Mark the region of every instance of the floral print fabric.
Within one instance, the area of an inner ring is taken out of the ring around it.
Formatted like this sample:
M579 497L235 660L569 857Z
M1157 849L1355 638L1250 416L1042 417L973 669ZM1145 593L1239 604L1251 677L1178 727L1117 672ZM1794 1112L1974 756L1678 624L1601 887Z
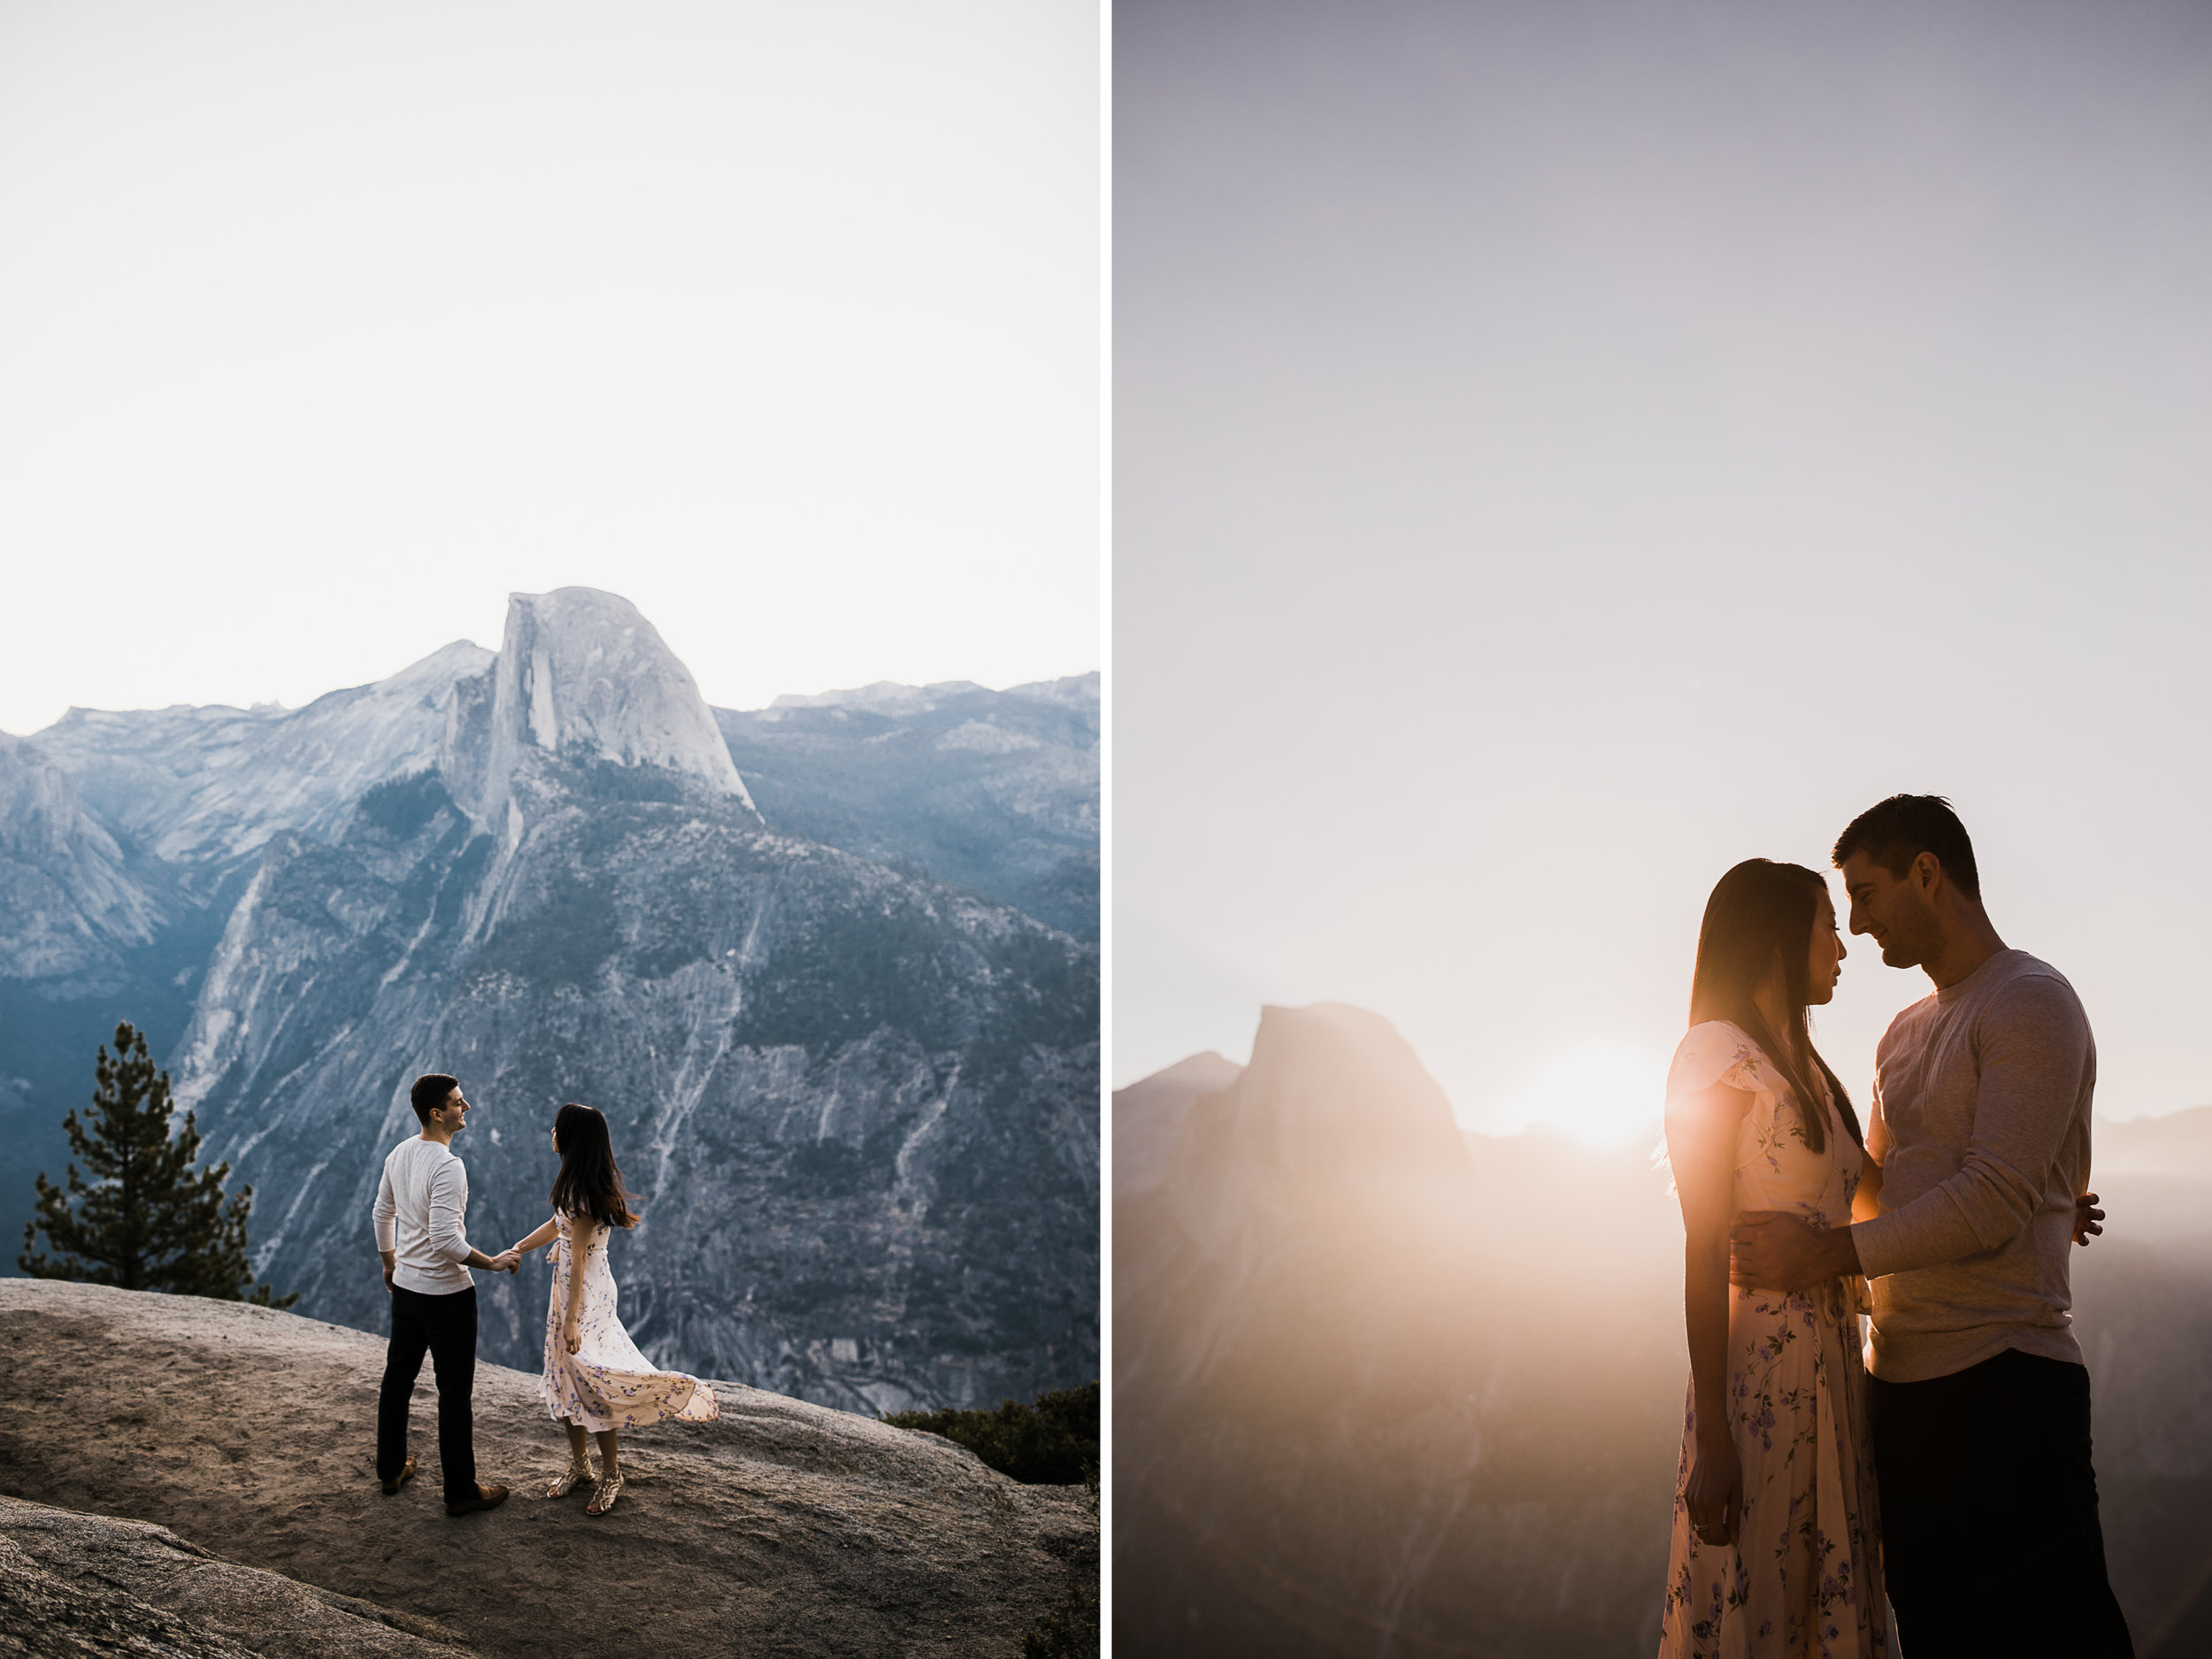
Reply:
M695 1377L656 1371L634 1344L617 1316L617 1287L607 1259L608 1227L595 1227L585 1263L578 1352L568 1353L564 1333L573 1255L569 1217L557 1213L557 1237L547 1254L554 1268L547 1324L544 1370L539 1392L554 1419L574 1422L593 1432L639 1426L672 1417L687 1421L710 1421L719 1413L711 1388Z
M1731 1427L1743 1471L1743 1512L1735 1545L1705 1545L1691 1527L1685 1496L1695 1449L1694 1390L1688 1391L1663 1624L1662 1659L1886 1659L1892 1652L1879 1555L1875 1480L1866 1429L1866 1392L1858 1317L1866 1305L1863 1280L1849 1279L1793 1295L1732 1286L1727 1394ZM1794 1214L1816 1227L1847 1226L1864 1156L1822 1086L1827 1146L1817 1155L1806 1147L1802 1118L1788 1080L1740 1028L1718 1021L1693 1027L1678 1048L1668 1084L1669 1102L1724 1081L1755 1096L1739 1133L1732 1213L1763 1210Z

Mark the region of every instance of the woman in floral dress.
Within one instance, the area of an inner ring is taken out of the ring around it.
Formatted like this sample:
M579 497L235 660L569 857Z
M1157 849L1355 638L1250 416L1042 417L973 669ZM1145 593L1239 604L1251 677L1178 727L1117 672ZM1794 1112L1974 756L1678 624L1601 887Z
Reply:
M546 1488L547 1498L564 1497L581 1481L595 1485L586 1513L601 1516L614 1505L624 1485L618 1460L618 1430L672 1418L698 1422L713 1420L719 1411L710 1385L686 1374L658 1371L641 1354L617 1317L617 1288L608 1263L607 1244L612 1230L635 1225L603 1115L590 1108L572 1102L558 1109L552 1141L563 1162L550 1196L554 1217L515 1247L521 1253L549 1244L555 1270L549 1300L541 1395L552 1416L566 1426L572 1455L569 1467ZM602 1459L595 1472L589 1463L588 1433L596 1434Z
M1836 1280L1794 1295L1729 1284L1729 1230L1743 1211L1785 1211L1821 1228L1849 1225L1865 1162L1860 1125L1845 1092L1811 1044L1807 1008L1830 1001L1845 954L1824 879L1810 869L1757 859L1735 866L1717 884L1705 910L1694 979L1690 1028L1676 1053L1667 1087L1667 1147L1686 1229L1686 1302L1692 1374L1676 1500L1661 1659L1765 1659L1769 1655L1864 1659L1890 1653L1858 1320L1864 1282Z

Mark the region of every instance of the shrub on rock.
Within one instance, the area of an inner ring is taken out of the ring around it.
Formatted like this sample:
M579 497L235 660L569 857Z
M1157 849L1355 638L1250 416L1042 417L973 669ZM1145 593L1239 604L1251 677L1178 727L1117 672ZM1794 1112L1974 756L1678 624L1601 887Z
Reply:
M989 1466L1024 1484L1069 1485L1097 1482L1100 1466L1100 1384L1094 1382L1079 1389L1042 1392L1029 1407L1008 1398L995 1409L911 1411L884 1415L883 1420L898 1426L936 1433L966 1448Z

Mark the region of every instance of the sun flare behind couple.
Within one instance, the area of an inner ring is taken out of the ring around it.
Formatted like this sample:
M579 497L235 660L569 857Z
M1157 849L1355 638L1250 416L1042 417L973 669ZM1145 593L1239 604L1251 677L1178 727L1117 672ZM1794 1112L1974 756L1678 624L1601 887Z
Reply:
M1701 926L1689 1023L1667 1079L1666 1144L1686 1232L1685 1305L1692 1369L1663 1612L1663 1659L1749 1659L1762 1655L2058 1655L2100 1659L2132 1652L2107 1579L2090 1453L2089 1379L2070 1320L2069 1248L2100 1230L2088 1184L2094 1043L2080 1000L2055 968L2003 943L1986 916L1968 833L1941 797L1898 795L1855 818L1833 848L1854 933L1872 937L1888 966L1924 970L1935 991L1899 1015L1879 1044L1866 1123L1811 1042L1808 1009L1829 1002L1847 954L1825 878L1807 867L1755 858L1729 870L1713 891ZM1857 1321L1872 1320L1863 1361Z

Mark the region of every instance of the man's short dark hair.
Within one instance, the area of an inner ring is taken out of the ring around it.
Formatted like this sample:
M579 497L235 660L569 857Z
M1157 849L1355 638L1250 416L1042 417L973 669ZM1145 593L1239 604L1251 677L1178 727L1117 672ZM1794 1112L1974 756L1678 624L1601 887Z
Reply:
M430 1112L446 1102L453 1090L458 1087L457 1079L447 1074L433 1073L420 1076L411 1088L411 1102L419 1122L426 1125Z
M1970 836L1947 800L1940 796L1901 795L1886 799L1853 819L1836 841L1832 857L1838 868L1852 855L1862 852L1893 876L1901 878L1921 852L1933 853L1947 878L1970 899L1980 901L1978 875Z

